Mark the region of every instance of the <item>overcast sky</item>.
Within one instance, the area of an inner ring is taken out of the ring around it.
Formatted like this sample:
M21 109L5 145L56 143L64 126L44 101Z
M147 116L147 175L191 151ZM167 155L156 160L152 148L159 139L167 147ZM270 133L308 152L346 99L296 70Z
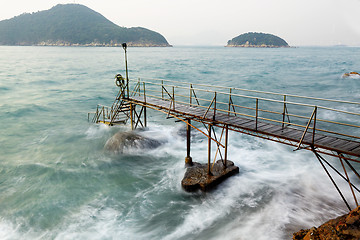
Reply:
M77 3L85 5L101 14L119 26L128 27L134 27L141 26L160 33L173 45L226 45L227 41L245 32L258 32L271 33L285 39L291 46L318 45L336 45L340 44L360 46L360 0L1 0L0 20L8 19L26 12L30 13L48 9L60 3Z

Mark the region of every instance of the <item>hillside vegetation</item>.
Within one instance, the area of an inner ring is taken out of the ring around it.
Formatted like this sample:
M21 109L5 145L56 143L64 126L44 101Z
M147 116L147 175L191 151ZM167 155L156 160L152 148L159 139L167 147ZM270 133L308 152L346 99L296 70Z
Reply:
M77 4L67 4L63 5L59 4L51 9L30 14L28 13L20 15L11 19L0 21L0 45L83 45L106 46L115 46L119 45L123 42L127 42L129 46L170 46L164 37L159 33L140 27L129 28L121 27L113 23L100 14L92 10L85 6Z
M259 33L254 32L250 32L248 33L242 34L228 41L227 46L228 47L289 47L288 43L284 40L281 38L271 34Z

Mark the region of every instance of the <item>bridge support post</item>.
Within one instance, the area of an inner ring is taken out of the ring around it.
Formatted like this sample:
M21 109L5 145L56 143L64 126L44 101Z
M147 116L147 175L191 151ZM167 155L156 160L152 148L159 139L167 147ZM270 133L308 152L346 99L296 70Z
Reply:
M228 147L228 125L226 125L225 128L225 148L224 152L225 150L224 157L224 166L226 169L227 165L227 161Z
M211 131L212 125L210 124L209 123L209 127L208 131L209 135L208 140L208 166L207 173L210 177L212 175L211 170L210 172L211 156L211 140L212 142L211 135Z
M340 195L350 212L351 210L351 208L345 198L341 191L332 177L322 161L325 161L327 164L327 161L317 152L313 146L311 148L313 153L314 153L321 165L330 179L336 189Z
M144 116L144 126L146 129L147 125L147 119L146 108L144 105L144 114L143 112Z
M133 115L134 110L133 107L134 107L132 103L130 103L130 114L131 126L131 130L134 130L134 118L133 120L134 117L134 113Z
M186 127L187 131L187 156L185 158L185 165L188 166L192 166L193 164L192 159L190 155L191 139L191 128L190 123L191 125L191 120L189 119L187 119L187 123Z

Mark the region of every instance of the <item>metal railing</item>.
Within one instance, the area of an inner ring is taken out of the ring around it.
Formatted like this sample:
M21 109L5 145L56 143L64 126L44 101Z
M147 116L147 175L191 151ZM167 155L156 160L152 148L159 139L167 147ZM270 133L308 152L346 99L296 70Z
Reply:
M91 118L91 122L98 123L100 122L105 123L111 124L115 122L126 122L128 118L126 114L125 113L123 117L119 116L119 112L122 108L126 108L124 99L126 95L125 95L127 90L128 84L122 84L124 85L119 85L120 89L111 107L102 105L97 105L97 107L96 112L90 112L89 111L88 116L89 123Z
M360 102L355 102L320 98L260 91L203 84L197 84L160 79L140 78L130 80L130 85L133 85L131 93L139 96L168 100L171 109L176 111L176 105L179 104L202 108L206 110L203 118L207 116L210 110L214 117L219 113L224 113L229 115L240 116L247 118L254 119L256 124L255 128L256 130L260 121L278 124L285 128L289 126L304 131L298 147L301 145L307 131L313 135L312 140L314 143L315 132L324 133L331 135L353 140L359 140L360 124L360 114L351 109L360 107Z

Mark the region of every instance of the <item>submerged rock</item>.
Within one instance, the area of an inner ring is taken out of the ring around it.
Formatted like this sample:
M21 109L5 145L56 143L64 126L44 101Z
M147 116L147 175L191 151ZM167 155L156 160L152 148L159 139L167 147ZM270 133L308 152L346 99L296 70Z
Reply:
M149 149L153 149L159 147L161 143L157 140L145 137L133 131L129 132L123 132L119 131L115 135L108 139L104 147L105 150L110 152L117 153L121 153L127 148Z
M360 240L360 206L348 213L339 217L331 220L325 223L318 228L314 227L310 229L304 230L303 229L298 232L293 234L293 240L331 240Z

